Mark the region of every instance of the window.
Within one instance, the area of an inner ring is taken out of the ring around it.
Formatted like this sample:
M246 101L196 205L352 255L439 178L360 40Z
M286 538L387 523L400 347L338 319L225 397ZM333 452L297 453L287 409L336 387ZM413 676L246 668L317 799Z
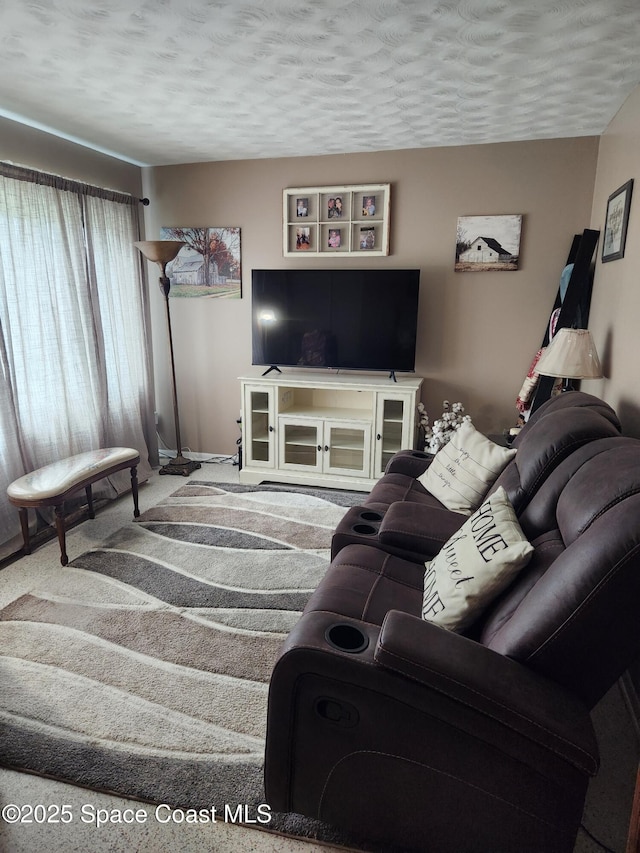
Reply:
M143 461L155 452L146 298L139 255L133 244L139 234L137 200L0 163L0 403L0 453L7 462L0 485L0 543L17 533L17 512L6 500L6 486L20 475L57 459L102 446L128 446L137 448ZM128 476L105 485L111 497L128 484ZM145 460L140 467L140 476L148 476L151 466Z

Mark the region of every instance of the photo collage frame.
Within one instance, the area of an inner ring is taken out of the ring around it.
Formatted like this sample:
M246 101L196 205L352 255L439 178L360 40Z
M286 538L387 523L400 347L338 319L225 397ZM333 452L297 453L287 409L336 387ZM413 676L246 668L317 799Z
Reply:
M303 255L314 256L329 254L360 255L368 254L377 256L389 254L389 226L390 184L383 184L288 188L283 191L283 254L290 257Z

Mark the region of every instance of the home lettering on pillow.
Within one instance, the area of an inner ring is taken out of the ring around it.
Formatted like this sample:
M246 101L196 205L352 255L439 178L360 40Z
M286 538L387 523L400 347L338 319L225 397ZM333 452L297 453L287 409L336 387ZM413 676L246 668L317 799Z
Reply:
M437 557L425 565L422 617L451 630L461 630L471 622L485 605L503 589L530 558L533 548L523 535L504 488L500 487L469 517L463 526L443 547Z
M487 564L498 551L508 548L508 544L498 530L491 508L491 504L486 503L476 512L470 521L471 537L475 543L480 556ZM442 549L441 554L444 560L452 584L456 587L475 580L475 576L466 574L459 568L458 559L457 543L467 538L467 534L457 533ZM423 618L427 618L426 613L431 616L443 611L445 606L439 596L436 586L437 577L435 569L430 568L425 576L423 611Z
M489 562L496 553L507 548L508 544L498 529L491 505L489 501L482 505L470 520L471 533L480 555L485 562Z
M428 569L425 575L422 618L427 618L426 613L434 616L444 610L445 606L440 597L436 586L437 580L437 575L434 568ZM457 577L463 574L458 565L458 557L456 547L456 543L466 538L466 534L459 533L453 536L440 552L446 564L451 579L456 585L473 580L473 577Z

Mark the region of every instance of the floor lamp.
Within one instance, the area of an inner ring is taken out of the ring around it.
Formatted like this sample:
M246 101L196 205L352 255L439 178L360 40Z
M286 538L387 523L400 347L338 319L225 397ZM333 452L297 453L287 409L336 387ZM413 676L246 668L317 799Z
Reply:
M147 260L157 263L161 269L161 275L159 281L160 289L165 298L167 326L168 330L171 367L171 374L173 401L177 455L164 466L160 468L159 474L173 474L187 476L195 470L201 467L200 463L183 456L180 430L173 345L169 303L170 280L166 274L166 265L176 257L184 243L179 241L141 241L133 243Z

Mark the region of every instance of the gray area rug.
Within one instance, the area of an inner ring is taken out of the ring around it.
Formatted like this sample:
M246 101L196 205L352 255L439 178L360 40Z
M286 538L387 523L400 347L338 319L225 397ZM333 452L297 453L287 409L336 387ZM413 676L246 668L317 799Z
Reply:
M281 644L328 567L331 534L348 507L361 503L362 493L286 486L238 486L190 480L164 501L118 531L98 548L86 552L61 570L49 587L19 598L0 611L0 763L5 766L136 799L191 809L245 805L249 826L265 800L262 781L268 681ZM295 816L276 815L265 828L333 843L353 844L326 826Z

